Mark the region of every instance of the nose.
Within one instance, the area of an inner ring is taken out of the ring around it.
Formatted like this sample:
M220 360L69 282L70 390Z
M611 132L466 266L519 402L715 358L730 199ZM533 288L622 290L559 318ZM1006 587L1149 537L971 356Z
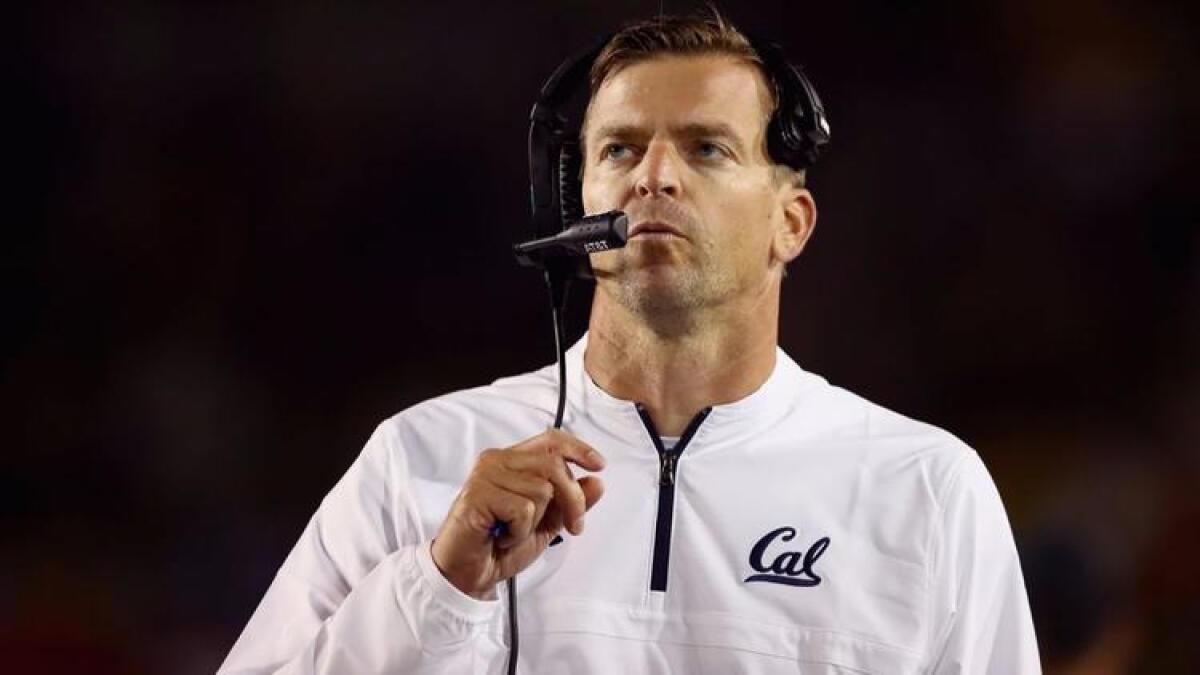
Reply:
M650 197L662 195L678 198L680 194L680 188L678 156L667 142L655 141L648 146L635 185L639 197Z

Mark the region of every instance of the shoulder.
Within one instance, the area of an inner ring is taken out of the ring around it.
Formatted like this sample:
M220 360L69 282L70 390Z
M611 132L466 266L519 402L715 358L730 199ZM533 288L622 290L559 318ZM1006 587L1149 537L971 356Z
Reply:
M553 410L556 383L551 368L547 367L538 370L498 379L490 384L451 392L423 401L397 413L384 423L398 427L441 427L445 425L458 426L465 423L516 416L547 414Z
M946 492L958 482L958 475L966 471L975 477L980 469L987 475L978 454L968 443L946 429L911 417L883 406L845 388L831 384L822 377L801 370L805 386L795 387L795 414L808 426L815 441L843 446L872 466L887 465L917 469L926 482L931 498L940 503L944 501Z
M490 447L505 447L541 432L552 423L557 391L552 366L547 366L538 370L499 379L487 385L447 393L415 404L384 420L376 429L370 442L393 461L399 458L416 473L439 473L444 469L456 472L470 465L478 453Z

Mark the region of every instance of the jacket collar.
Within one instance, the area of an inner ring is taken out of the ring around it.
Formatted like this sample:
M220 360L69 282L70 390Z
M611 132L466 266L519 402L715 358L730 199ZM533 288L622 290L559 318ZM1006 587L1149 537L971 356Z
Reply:
M782 349L777 347L775 365L769 377L757 390L737 401L713 406L712 411L699 428L689 446L689 454L728 443L744 440L775 425L794 411L812 400L812 396L820 387L829 385L823 378L803 370ZM584 359L588 338L586 333L567 351L568 405L565 424L587 418L591 424L605 429L625 440L639 444L648 444L645 427L636 411L635 402L617 398L600 388L585 371Z

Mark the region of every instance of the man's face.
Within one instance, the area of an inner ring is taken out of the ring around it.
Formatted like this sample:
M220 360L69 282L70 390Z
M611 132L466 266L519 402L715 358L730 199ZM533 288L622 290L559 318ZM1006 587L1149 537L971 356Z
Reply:
M584 207L588 214L621 208L629 217L631 238L624 249L592 255L591 262L602 287L628 308L669 310L713 306L736 298L766 292L779 276L783 264L800 252L779 246L789 226L789 206L801 190L777 179L766 151L765 129L771 102L764 79L754 66L723 55L663 56L628 66L609 77L591 99L585 132L586 156L583 184Z

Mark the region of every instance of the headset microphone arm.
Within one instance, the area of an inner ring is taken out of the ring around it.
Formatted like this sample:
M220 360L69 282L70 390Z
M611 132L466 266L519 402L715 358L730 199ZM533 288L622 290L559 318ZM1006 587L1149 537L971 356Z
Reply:
M628 238L628 219L623 212L616 210L586 217L570 225L556 235L519 243L512 248L519 264L547 269L553 266L552 261L569 256L583 256L591 253L624 247Z

